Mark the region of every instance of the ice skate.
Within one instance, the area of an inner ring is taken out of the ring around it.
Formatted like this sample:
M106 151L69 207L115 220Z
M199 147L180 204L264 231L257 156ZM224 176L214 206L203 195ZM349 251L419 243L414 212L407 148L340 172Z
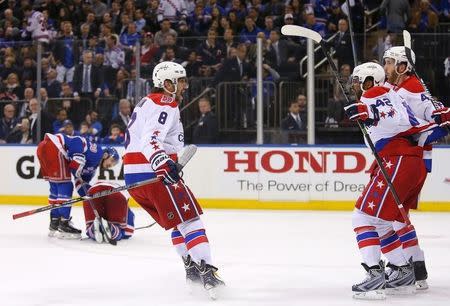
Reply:
M74 227L70 217L69 219L61 219L58 228L58 238L63 239L81 239L81 230L78 229Z
M57 235L58 229L60 222L60 218L52 218L51 216L51 220L49 226L49 231L48 236L51 237L55 237Z
M197 268L200 275L200 277L204 287L207 291L211 299L216 300L217 298L217 293L216 289L220 286L224 286L225 284L219 277L216 273L218 269L212 265L206 264L204 260L202 260L200 264Z
M416 284L416 290L425 290L429 288L427 281L428 274L426 269L425 262L423 261L415 261L414 263L413 261L414 268L414 272L416 281L415 286Z
M360 283L352 286L353 298L357 299L378 300L385 299L386 297L385 291L386 285L384 266L382 260L379 265L369 267L364 263L361 264L367 272L366 278Z
M389 295L406 295L415 293L416 290L415 283L414 269L412 263L409 263L403 266L397 266L389 263L387 266L388 270L386 274L386 293Z
M192 260L191 256L187 255L186 257L182 257L186 273L186 281L189 286L202 283L200 276L199 270L197 269L196 265Z
M104 241L103 234L100 229L100 221L96 218L95 218L93 223L94 237L96 242L98 243L102 243Z

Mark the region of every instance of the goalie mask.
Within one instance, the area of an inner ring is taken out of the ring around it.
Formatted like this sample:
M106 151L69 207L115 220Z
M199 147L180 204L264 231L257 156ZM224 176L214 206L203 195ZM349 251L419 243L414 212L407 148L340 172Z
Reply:
M376 63L368 62L363 64L356 66L353 71L352 78L352 82L359 84L362 91L365 92L366 90L362 87L367 78L371 77L375 86L383 86L385 79L385 74L384 70L382 66Z
M413 65L415 62L415 54L413 50L411 50L411 58L413 62L411 64L407 57L405 47L401 46L394 46L396 47L392 47L385 51L383 57L383 62L386 58L390 58L394 60L395 70L398 75L403 74L409 71L412 71L413 67ZM398 72L397 67L402 63L403 63L407 65L405 72L401 73Z
M186 71L184 67L177 63L165 61L166 62L162 62L155 66L152 76L153 83L155 88L161 88L173 95L177 92L178 84L178 80L181 78L186 78ZM174 92L170 92L165 88L164 83L165 80L169 80L174 84L175 88Z

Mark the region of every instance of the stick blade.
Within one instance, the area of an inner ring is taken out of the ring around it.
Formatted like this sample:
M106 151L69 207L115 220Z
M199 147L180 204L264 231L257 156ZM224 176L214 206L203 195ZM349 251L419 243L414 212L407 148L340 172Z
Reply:
M322 39L321 35L317 32L297 25L284 25L281 30L282 35L295 36L309 38L316 42L316 43L320 43Z
M407 30L403 30L403 34L404 46L407 48L411 49L412 44L411 43L411 35Z
M195 154L197 150L197 146L192 144L185 147L183 153L179 158L178 162L180 165L184 167Z

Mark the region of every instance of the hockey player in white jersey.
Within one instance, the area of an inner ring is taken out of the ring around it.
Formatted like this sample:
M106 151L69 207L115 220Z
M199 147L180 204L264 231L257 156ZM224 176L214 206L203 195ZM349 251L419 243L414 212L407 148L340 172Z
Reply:
M384 62L384 68L387 80L386 85L390 87L394 90L405 100L415 117L433 123L435 122L443 126L450 123L450 110L438 102L438 111L433 104L431 98L427 94L419 79L412 73L413 65L409 62L404 46L395 46L385 51L383 58ZM413 227L407 227L405 223L394 222L394 228L399 236L403 246L404 251L408 256L413 258L416 280L416 287L420 290L428 289L427 279L428 275L425 263L424 252L420 247L416 231ZM428 134L422 134L419 142L424 146L424 162L428 173L431 172L432 160L431 155L432 149L431 142L444 136L447 134L447 130L442 129L435 129ZM415 54L411 49L411 58L415 62ZM417 206L411 208L416 210Z
M31 5L26 5L23 9L24 13L27 18L27 24L26 31L22 32L22 37L26 37L30 33L33 40L42 42L47 43L49 42L49 33L47 27L47 22L44 16L41 12L33 10Z
M178 105L182 98L182 94L187 87L186 71L181 65L171 62L161 62L153 70L153 79L154 87L153 91L136 105L127 128L126 135L124 162L125 184L130 184L156 177L161 178L160 182L149 184L130 190L130 195L166 230L172 229L172 242L184 262L187 282L200 282L214 300L216 294L215 287L225 284L216 274L217 268L213 266L209 243L201 218L202 210L195 197L179 175L176 162L178 152L184 147L184 135Z
M367 126L368 132L377 152L384 162L384 166L393 184L406 211L415 205L426 177L426 170L422 161L423 148L419 146L411 139L412 135L426 131L437 125L415 118L404 100L393 90L382 86L385 78L383 67L375 63L366 63L355 67L353 72L354 90L363 92L359 101L345 107L346 114L352 120L361 120ZM415 291L415 278L412 264L408 263L409 257L405 256L399 237L393 227L393 221L404 222L403 218L379 168L376 164L372 168L370 181L357 201L353 216L353 227L356 234L358 244L363 260L363 266L367 272L367 278L362 282L353 286L352 290L355 298L372 299L384 299L386 293L410 293ZM382 252L389 262L390 272L386 277L383 263L380 259Z

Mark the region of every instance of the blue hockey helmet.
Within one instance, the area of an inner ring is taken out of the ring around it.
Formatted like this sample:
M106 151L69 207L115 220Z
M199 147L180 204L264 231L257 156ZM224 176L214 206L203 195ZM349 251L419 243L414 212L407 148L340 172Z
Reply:
M116 165L119 162L120 158L120 156L118 152L115 148L110 146L107 146L102 148L103 152L107 154L108 155L103 158L106 159L110 157L113 157L113 159Z

